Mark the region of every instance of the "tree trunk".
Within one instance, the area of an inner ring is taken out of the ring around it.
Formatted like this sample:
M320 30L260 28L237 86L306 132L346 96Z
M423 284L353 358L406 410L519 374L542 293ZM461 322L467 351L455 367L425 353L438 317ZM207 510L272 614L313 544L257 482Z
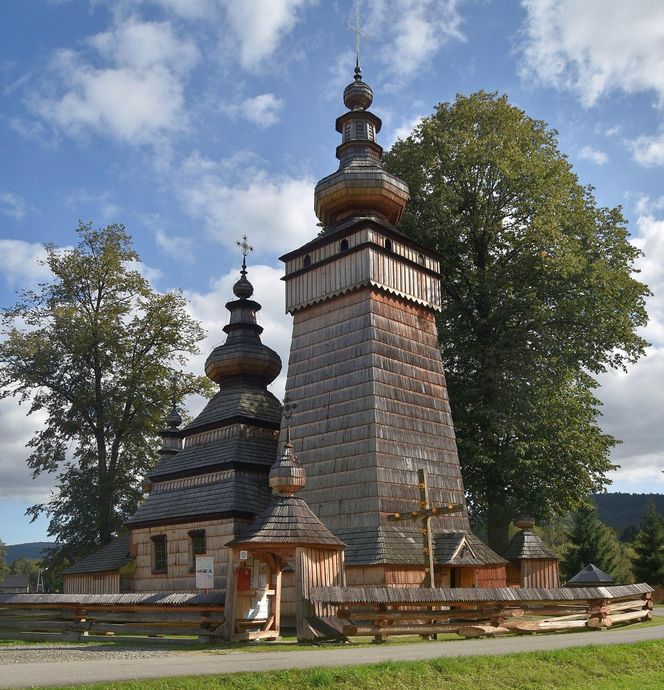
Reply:
M512 517L504 502L500 497L488 495L487 500L487 538L489 547L499 554L504 553L509 542L509 527Z

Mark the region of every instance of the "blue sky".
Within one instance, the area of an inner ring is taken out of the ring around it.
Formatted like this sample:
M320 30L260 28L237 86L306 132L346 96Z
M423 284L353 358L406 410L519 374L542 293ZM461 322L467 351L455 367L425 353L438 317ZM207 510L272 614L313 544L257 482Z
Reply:
M256 250L250 257L250 276L263 309L264 340L287 360L291 319L283 314L283 287L278 256L317 234L312 202L314 182L336 169L334 120L344 110L340 93L352 77L354 36L344 27L352 12L351 0L3 0L0 29L0 306L12 305L17 292L49 277L39 262L43 242L72 245L78 220L125 223L142 258L142 270L157 289L182 288L190 300L192 314L210 331L201 356L190 363L200 373L206 353L221 340L226 303L241 260L234 242L246 233ZM583 183L592 184L601 205L623 205L635 241L647 254L638 267L655 294L649 303L648 356L625 373L609 373L601 378L605 429L624 441L613 457L623 467L613 475L615 491L663 491L664 435L661 420L664 403L664 253L664 6L659 0L493 0L367 0L360 5L368 41L362 45L363 76L375 92L373 109L384 121L379 140L386 149L440 102L481 89L507 93L512 103L558 130L560 145ZM0 538L9 543L46 538L46 521L29 526L23 510L48 496L54 478L31 480L24 466L25 444L40 423L9 399L0 403ZM273 389L280 396L285 370Z

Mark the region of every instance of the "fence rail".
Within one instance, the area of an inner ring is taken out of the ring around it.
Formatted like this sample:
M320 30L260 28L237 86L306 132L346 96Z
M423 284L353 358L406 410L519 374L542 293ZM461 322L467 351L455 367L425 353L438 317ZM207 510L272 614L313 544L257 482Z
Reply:
M375 642L383 642L390 636L418 634L424 636L453 632L465 637L493 636L513 633L527 634L588 628L604 628L652 619L653 589L644 584L622 586L589 588L532 589L474 589L363 587L319 587L312 590L312 600L335 607L344 634L373 636Z
M213 641L222 637L224 616L223 595L218 593L144 593L111 595L0 595L0 639L22 639L26 640L57 639L73 640L102 638L134 638L148 636L153 642L179 640L194 636L201 641Z

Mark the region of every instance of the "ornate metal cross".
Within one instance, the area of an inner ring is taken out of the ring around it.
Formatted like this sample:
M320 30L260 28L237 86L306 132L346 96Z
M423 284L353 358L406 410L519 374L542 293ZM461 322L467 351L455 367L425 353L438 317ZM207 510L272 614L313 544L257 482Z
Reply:
M249 245L247 235L242 235L242 241L236 241L236 245L240 248L243 255L243 263L242 268L244 272L246 269L246 258L250 252L254 251L254 246Z
M411 520L421 520L422 524L423 548L425 571L428 581L428 586L434 587L434 559L432 537L430 529L430 518L451 514L463 510L463 505L453 503L437 506L430 505L428 497L428 489L425 470L418 468L418 484L420 499L419 504L420 510L404 514L398 513L388 516L388 520L392 521Z
M356 63L359 66L360 50L360 42L362 37L365 41L368 39L367 35L362 30L360 19L360 13L359 0L356 0L354 10L354 24L349 21L344 22L347 28L355 33L355 41Z

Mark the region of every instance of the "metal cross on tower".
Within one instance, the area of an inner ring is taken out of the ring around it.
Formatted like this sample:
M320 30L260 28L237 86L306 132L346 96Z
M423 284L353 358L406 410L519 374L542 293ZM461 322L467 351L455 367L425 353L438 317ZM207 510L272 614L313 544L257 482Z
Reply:
M236 241L236 245L241 249L243 256L243 266L242 264L243 271L246 270L246 258L250 252L254 251L254 246L249 245L247 235L242 235L242 241Z
M430 524L431 518L451 514L463 510L463 505L453 503L437 506L430 505L428 497L428 489L425 470L418 468L418 485L420 497L419 505L421 510L403 514L397 513L388 516L388 520L392 521L411 520L421 520L422 524L423 548L425 567L425 573L428 577L428 586L434 587L434 562L433 545Z
M347 20L345 24L347 28L355 33L356 66L359 68L360 54L360 42L362 38L366 40L368 39L367 34L362 31L360 20L360 12L359 1L356 1L354 8L354 24Z

